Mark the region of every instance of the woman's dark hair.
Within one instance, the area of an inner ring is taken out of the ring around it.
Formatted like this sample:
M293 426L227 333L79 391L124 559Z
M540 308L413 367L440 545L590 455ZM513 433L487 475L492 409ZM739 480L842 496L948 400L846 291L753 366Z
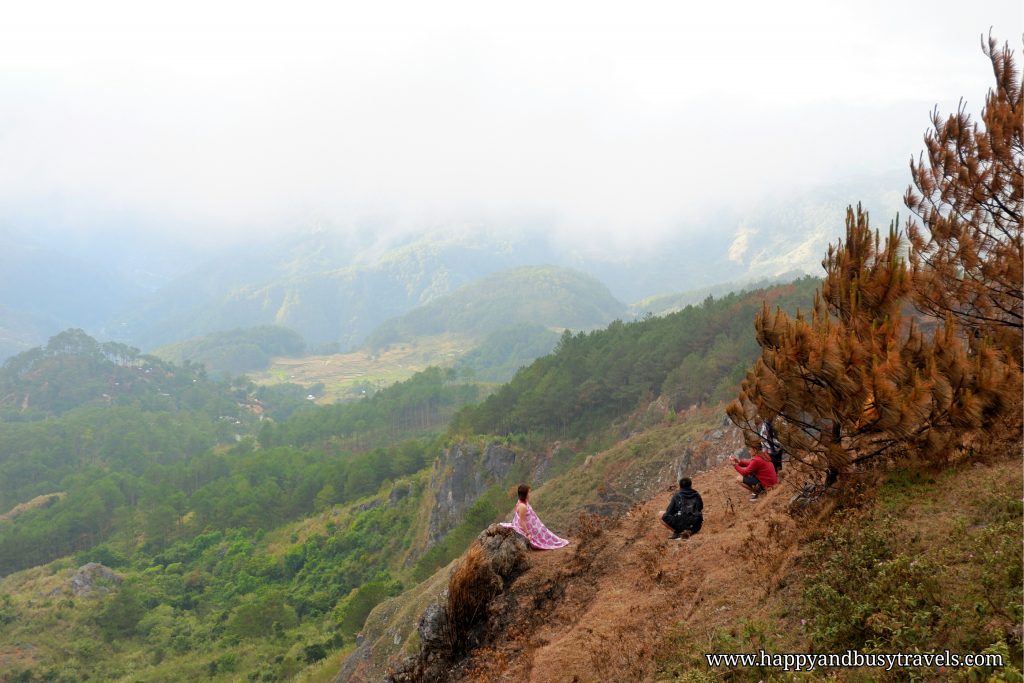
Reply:
M526 502L528 494L530 490L529 486L525 484L520 484L517 491L519 501Z

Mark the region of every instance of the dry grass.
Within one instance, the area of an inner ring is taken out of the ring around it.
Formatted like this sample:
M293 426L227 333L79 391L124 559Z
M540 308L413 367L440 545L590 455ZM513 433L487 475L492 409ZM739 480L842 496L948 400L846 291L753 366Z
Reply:
M474 543L464 556L462 561L451 576L447 603L448 622L450 626L449 637L449 647L454 653L465 641L464 636L486 613L486 607L489 601L502 590L503 583L500 577L492 571L484 550L478 543Z
M37 496L30 500L15 506L8 512L0 515L0 521L8 521L12 520L19 515L34 509L48 507L56 502L66 496L66 492L57 492Z

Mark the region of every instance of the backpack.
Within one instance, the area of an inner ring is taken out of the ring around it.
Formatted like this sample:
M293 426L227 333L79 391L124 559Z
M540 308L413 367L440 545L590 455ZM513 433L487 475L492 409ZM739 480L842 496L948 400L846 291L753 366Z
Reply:
M702 513L698 506L698 502L700 499L696 496L688 496L683 499L680 510L676 514L676 516L684 526L692 526L701 519Z
M779 472L782 468L782 458L784 452L774 430L771 420L766 420L762 426L761 435L762 445L763 449L767 451L774 467Z

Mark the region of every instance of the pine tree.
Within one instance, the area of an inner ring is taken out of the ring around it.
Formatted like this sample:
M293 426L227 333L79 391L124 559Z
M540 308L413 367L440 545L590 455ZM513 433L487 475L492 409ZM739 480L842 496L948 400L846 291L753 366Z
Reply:
M782 443L795 459L836 476L854 465L909 447L919 447L926 456L943 458L954 439L962 438L983 427L1006 407L1013 371L989 345L979 344L971 351L963 343L955 321L950 317L930 335L924 334L914 320L905 321L900 310L914 286L901 237L892 225L884 242L870 227L868 217L859 207L847 211L845 241L829 249L823 264L826 274L809 319L798 311L793 319L778 309L772 314L765 305L754 326L763 354L747 374L738 397L727 409L732 421L745 429L754 444L759 420L772 418Z
M914 186L908 188L904 201L913 213L907 227L911 250L915 302L922 311L941 318L951 315L976 338L992 338L1018 364L1021 358L1024 305L1022 258L1022 221L1024 213L1024 111L1022 104L1022 81L1008 44L1000 48L991 35L981 48L992 63L996 86L988 92L980 123L973 122L962 101L956 113L943 119L936 108L931 117L934 128L925 134L926 153L910 163Z

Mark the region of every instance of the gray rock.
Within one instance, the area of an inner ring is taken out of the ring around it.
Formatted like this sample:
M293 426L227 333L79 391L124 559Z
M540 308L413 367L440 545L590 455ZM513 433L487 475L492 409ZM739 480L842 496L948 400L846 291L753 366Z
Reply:
M447 612L445 608L448 598L448 593L446 589L440 596L437 602L428 606L420 618L417 629L422 649L426 651L436 651L450 646L449 635L451 631L448 627Z
M109 568L101 564L92 562L80 567L71 578L70 584L72 595L77 596L87 596L97 593L107 593L110 588L118 585L123 581L123 577L117 574Z
M525 564L528 548L526 541L522 536L511 529L497 524L492 524L479 535L477 540L486 552L491 569L502 580L502 584L511 577Z
M410 491L408 485L402 484L393 487L389 494L388 500L390 505L394 505L406 497Z
M357 510L364 512L379 507L383 502L378 498L374 498L370 500L357 506Z
M471 444L455 444L437 459L431 478L431 489L435 491L434 501L428 522L428 541L431 546L439 541L463 519L468 508L492 485L501 483L509 475L516 460L515 452L501 444L491 443L482 450Z
M516 458L515 452L505 447L495 443L491 443L485 448L483 466L485 471L497 480L501 480L505 478L511 470Z

